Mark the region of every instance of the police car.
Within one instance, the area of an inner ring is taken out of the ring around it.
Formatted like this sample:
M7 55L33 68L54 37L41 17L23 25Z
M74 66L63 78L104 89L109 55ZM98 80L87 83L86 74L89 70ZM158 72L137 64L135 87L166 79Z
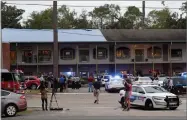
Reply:
M180 103L179 97L174 94L168 92L163 88L157 85L133 85L132 88L132 94L130 98L131 105L139 106L143 106L147 110L155 108L169 108L170 110L174 110L178 108Z
M111 92L114 91L121 91L119 90L124 89L124 84L123 86L124 79L120 78L122 77L116 76L115 77L111 77L109 81L105 83L105 91Z

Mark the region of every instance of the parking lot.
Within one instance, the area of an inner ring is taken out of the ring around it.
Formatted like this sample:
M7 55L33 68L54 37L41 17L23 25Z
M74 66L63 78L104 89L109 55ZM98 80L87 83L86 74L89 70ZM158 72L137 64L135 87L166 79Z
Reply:
M182 102L182 104L178 109L173 111L164 109L160 110L158 110L146 111L141 108L138 108L134 107L129 111L122 111L118 102L119 98L119 97L118 93L108 93L104 92L103 87L102 90L103 91L100 95L100 104L96 104L92 103L94 102L93 94L87 92L87 88L82 88L79 90L69 90L69 93L57 93L56 95L58 103L58 105L65 109L62 111L42 111L41 108L41 101L40 96L39 94L33 95L27 95L28 109L30 112L25 114L21 114L14 118L14 120L17 119L25 118L36 119L46 117L46 118L54 116L57 117L64 116L119 116L151 116L175 116L182 117L186 116L186 100L185 98L181 98ZM48 103L49 105L50 101L51 94L48 94ZM57 107L55 102L53 102L53 107ZM2 119L6 119L8 118L4 118Z

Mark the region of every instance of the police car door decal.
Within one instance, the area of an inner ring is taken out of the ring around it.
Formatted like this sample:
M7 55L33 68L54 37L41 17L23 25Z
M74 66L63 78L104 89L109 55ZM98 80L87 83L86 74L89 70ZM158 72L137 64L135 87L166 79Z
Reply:
M134 102L136 100L136 96L131 95L130 98L130 102Z

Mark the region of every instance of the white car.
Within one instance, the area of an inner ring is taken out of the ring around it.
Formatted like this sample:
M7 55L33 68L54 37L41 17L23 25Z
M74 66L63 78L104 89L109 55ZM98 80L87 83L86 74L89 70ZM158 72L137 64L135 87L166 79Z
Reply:
M105 75L101 77L101 80L102 86L105 86L105 83L109 81L112 76L110 75Z
M155 82L149 77L137 77L136 79L135 77L133 84L157 84L157 82Z
M179 99L179 97L174 94L168 92L163 88L159 86L155 85L133 85L132 88L132 94L130 98L131 104L137 106L142 106L146 109L161 108L169 108L170 110L174 110L178 108L179 104L181 103Z
M162 87L163 87L163 84L164 80L168 78L169 77L158 77L158 85Z
M120 78L111 78L108 83L107 81L105 85L105 90L109 92L114 91L121 91L119 90L124 89L124 84L123 86L124 79Z

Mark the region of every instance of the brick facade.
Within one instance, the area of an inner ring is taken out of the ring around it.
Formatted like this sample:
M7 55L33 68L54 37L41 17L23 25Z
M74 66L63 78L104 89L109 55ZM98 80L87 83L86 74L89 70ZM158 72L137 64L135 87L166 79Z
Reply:
M2 67L3 69L7 69L10 70L10 44L8 43L2 43Z

